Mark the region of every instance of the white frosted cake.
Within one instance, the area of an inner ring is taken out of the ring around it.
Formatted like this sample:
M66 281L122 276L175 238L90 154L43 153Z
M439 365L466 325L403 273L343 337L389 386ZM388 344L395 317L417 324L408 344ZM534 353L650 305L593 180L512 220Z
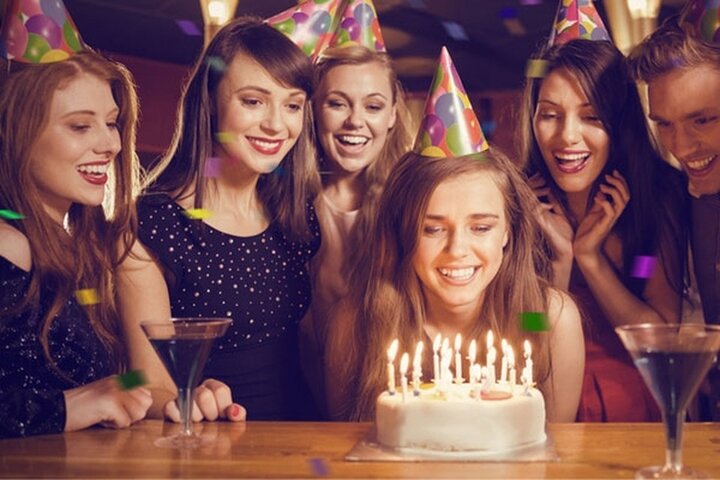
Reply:
M420 388L418 396L414 395L411 388L405 399L399 391L392 395L385 391L378 397L376 405L376 425L378 441L381 445L394 448L417 448L444 451L504 451L545 441L545 408L543 396L538 389L516 386L512 395L509 387L497 386L500 390L493 390L477 399L475 393L470 384L451 384L446 392L441 394L433 387L426 389Z

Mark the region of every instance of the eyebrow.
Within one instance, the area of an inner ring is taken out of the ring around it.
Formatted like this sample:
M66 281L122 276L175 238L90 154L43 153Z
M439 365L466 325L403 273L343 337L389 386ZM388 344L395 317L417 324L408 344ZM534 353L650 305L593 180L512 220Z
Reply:
M682 120L689 120L703 116L711 115L712 113L705 109L700 109L702 110L695 111L688 114L683 117ZM649 119L655 122L668 121L661 116L657 115L651 112L647 115Z
M271 91L265 88L259 86L253 85L248 85L239 88L235 90L235 93L238 93L249 90L254 91L267 95L272 95ZM306 96L306 92L300 89L296 89L291 91L288 95L288 97L301 96Z
M327 91L326 97L333 94L340 96L346 99L349 99L348 95L345 92L337 90ZM373 97L379 97L386 101L388 101L388 97L387 97L383 94L379 92L373 92L363 97L363 99L365 99Z
M499 215L488 213L473 213L467 217L476 220L482 220L490 218L493 219L499 219ZM436 220L440 221L446 219L446 216L442 215L432 214L426 214L424 218L431 220Z
M559 106L559 104L550 100L540 98L542 99L538 99L538 103L546 103L550 104L554 106ZM580 105L581 108L590 107L593 105L589 102L585 102Z
M64 114L59 118L64 118L75 115L89 115L94 116L99 115L99 113L95 111L91 110L75 110L77 111L72 111ZM108 112L108 115L117 114L119 113L119 108L117 107Z

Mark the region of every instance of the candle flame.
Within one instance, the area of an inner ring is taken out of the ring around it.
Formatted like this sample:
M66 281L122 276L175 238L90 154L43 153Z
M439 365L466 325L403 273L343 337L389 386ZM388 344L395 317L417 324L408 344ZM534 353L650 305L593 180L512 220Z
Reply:
M489 330L487 336L487 346L488 350L491 348L494 342L494 338L493 334L491 330Z
M473 339L470 344L469 349L469 353L468 357L472 364L474 364L476 360L477 352L477 343L475 339Z
M526 339L524 342L523 347L524 345L524 354L526 358L530 357L532 353L532 350L530 342Z
M507 350L508 367L512 369L515 365L515 360L514 351L512 347L508 345Z
M455 350L459 352L461 347L462 341L461 335L462 334L458 333L455 338L454 345Z
M439 332L435 337L433 343L433 350L436 354L440 348L441 344L441 335Z
M401 357L400 366L400 374L404 377L407 373L408 368L409 364L409 355L406 351Z
M413 365L419 365L421 364L423 349L424 351L424 343L421 341L419 341L416 346L413 363Z
M501 352L505 355L506 355L506 351L508 347L508 343L507 343L506 339L503 338L501 341Z
M398 350L399 344L399 342L397 338L392 341L392 342L390 346L387 351L388 360L389 362L393 362L396 356Z
M441 351L444 352L450 348L449 345L449 340L446 336L443 340L442 345Z

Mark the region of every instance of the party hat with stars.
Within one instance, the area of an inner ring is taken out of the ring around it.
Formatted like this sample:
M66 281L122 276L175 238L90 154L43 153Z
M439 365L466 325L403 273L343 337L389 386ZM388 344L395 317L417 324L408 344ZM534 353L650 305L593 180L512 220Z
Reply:
M310 57L314 58L329 45L335 28L337 24L337 11L343 0L303 0L297 5L267 19L267 23L286 35Z
M680 24L688 33L697 37L709 43L720 45L720 0L690 0L680 15Z
M385 53L386 49L375 7L374 6L372 0L346 0L343 5L342 14L336 29L330 43L331 47L343 46L355 44L360 44L374 51Z
M479 153L488 149L488 145L476 115L470 103L468 96L455 68L447 49L443 47L440 55L439 64L426 101L423 120L413 150L422 156L440 158L465 156Z
M552 34L550 40L550 45L556 45L563 44L575 39L600 40L612 40L600 16L591 0L560 0Z
M9 0L0 36L0 52L8 60L24 63L48 63L63 60L85 48L77 29L62 0Z

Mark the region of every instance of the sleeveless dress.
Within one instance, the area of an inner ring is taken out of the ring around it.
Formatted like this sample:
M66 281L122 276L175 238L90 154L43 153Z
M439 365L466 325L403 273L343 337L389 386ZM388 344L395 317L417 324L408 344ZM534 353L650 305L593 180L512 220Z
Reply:
M317 418L317 413L300 369L298 346L298 324L310 305L311 288L307 265L320 246L319 226L313 208L308 205L308 217L313 237L309 242L289 241L274 222L260 234L248 237L231 235L187 217L184 209L165 195L149 194L138 201L139 239L158 259L167 279L173 317L228 317L234 320L224 337L216 339L202 378L214 378L227 384L232 390L233 400L246 408L248 420L302 420Z
M9 310L25 297L32 275L19 268L4 258L0 256L0 437L13 437L64 432L66 420L66 409L63 391L101 379L115 373L111 356L94 332L87 316L74 298L69 298L52 323L48 336L50 352L57 368L53 368L48 364L40 340L41 325L45 314L51 305L53 292L42 288L40 295L40 305L11 316Z
M632 359L614 330L613 326L605 316L578 268L574 264L569 288L585 320L584 325L586 357L583 384L577 416L577 422L644 422L661 420L660 412L651 394L633 363Z

